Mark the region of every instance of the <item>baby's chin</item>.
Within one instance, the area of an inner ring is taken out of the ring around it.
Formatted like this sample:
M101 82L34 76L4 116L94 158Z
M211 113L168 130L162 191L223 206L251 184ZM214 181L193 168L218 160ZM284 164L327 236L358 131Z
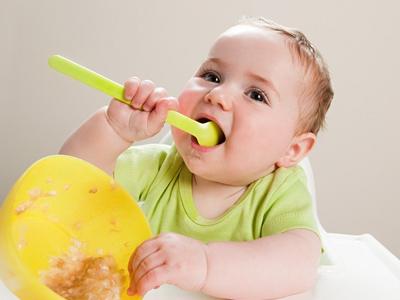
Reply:
M185 162L186 166L194 178L200 178L207 181L223 185L236 186L247 186L252 182L249 180L247 180L241 177L231 176L232 172L227 171L223 166L217 170L211 166L207 166L193 163L193 159L192 161Z
M242 187L247 186L251 184L249 181L238 178L227 177L223 175L219 176L215 174L200 174L192 173L195 178L201 178L204 180L226 186L233 186Z

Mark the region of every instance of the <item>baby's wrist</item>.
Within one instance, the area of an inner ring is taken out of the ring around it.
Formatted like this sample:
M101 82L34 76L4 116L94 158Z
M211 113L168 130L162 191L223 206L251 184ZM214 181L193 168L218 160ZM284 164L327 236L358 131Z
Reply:
M122 135L121 132L118 127L111 119L108 114L107 107L103 107L102 110L105 119L108 127L110 128L113 135L114 135L113 139L116 143L120 144L122 149L124 150L128 148L128 147L136 141L132 140L129 140Z

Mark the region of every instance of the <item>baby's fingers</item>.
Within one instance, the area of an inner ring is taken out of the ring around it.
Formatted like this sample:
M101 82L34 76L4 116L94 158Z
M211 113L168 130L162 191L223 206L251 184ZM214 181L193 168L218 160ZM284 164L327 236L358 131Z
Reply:
M131 256L128 265L128 269L130 273L134 273L137 268L143 259L148 256L158 251L160 245L158 241L158 237L154 237L150 239L145 241L138 247L137 248Z
M131 280L130 285L128 289L128 292L133 294L135 292L137 284L145 274L146 274L155 268L162 266L165 260L163 255L160 251L155 253L151 254L143 259L135 270L133 274L131 272L130 276Z
M149 118L149 124L153 124L156 126L160 126L159 130L160 129L161 129L167 117L168 111L171 110L177 110L178 106L178 103L175 97L167 97L158 101L154 110L150 113ZM158 128L151 128L154 130L158 130Z
M145 101L142 106L142 109L145 111L149 112L153 109L156 104L161 98L165 98L167 96L167 92L164 88L160 87L156 87L150 95Z
M130 100L135 96L138 91L141 81L138 77L130 77L124 84L124 95L125 99Z
M165 257L162 252L158 251L144 258L140 263L136 269L134 273L132 278L134 283L138 282L143 276L151 270L162 265L165 261Z
M171 278L171 274L168 269L169 268L165 265L161 265L161 266L155 268L146 273L145 275L140 278L133 290L128 290L131 292L136 293L142 296L143 296L149 291L152 289L157 288L163 284L167 284L172 282Z
M140 84L138 90L131 100L131 106L136 109L142 109L142 107L144 103L152 93L155 89L155 85L152 81L148 80L143 80Z

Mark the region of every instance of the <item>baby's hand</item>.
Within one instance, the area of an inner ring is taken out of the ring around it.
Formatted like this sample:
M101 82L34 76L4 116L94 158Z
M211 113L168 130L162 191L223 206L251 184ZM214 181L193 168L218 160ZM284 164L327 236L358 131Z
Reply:
M207 258L206 245L197 240L173 233L165 233L146 241L138 247L131 257L128 267L130 274L131 281L128 290L129 295L138 294L142 296L150 290L166 283L175 285L185 290L200 291L205 282L207 274Z
M148 138L158 133L162 128L166 119L168 110L176 110L178 106L176 99L172 97L167 97L167 93L165 89L160 87L156 87L152 81L146 80L141 81L138 77L132 77L124 84L125 88L124 92L126 100L131 100L131 105L129 106L114 99L111 102L107 110L107 115L109 123L122 138L130 143Z

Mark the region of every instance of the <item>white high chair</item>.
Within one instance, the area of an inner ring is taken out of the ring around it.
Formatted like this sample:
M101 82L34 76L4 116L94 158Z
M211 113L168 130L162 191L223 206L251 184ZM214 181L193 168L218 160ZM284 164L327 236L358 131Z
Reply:
M400 300L400 260L391 253L370 234L354 235L327 233L320 224L316 207L316 197L313 173L309 159L305 158L300 164L304 170L308 180L308 187L313 200L315 217L318 223L324 249L321 259L317 283L313 290L305 293L283 298L280 300ZM144 300L208 300L217 299L202 294L183 291L172 285L163 285L159 289L153 290L146 294ZM0 300L17 300L17 298L0 282ZM171 136L168 132L160 141L161 143L170 144L172 140Z

